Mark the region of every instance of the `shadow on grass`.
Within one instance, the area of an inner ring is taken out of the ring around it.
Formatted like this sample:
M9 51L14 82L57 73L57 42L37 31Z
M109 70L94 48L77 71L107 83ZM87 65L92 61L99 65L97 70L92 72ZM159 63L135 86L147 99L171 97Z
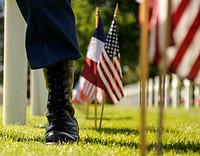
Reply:
M131 149L133 148L137 149L139 146L140 145L133 140L131 141L125 141L127 140L122 141L118 141L114 139L107 139L95 138L91 137L87 136L89 137L83 138L80 140L83 144L84 143L89 144L87 143L93 144L97 144L107 146L112 146L113 148L113 145L118 147L122 147L131 148Z
M81 141L83 143L97 144L106 146L110 146L113 147L113 145L117 147L124 147L132 149L138 149L140 148L140 144L138 142L134 141L134 139L130 141L124 140L116 141L118 140L113 139L109 139L93 138L88 136L87 138L82 138ZM164 144L163 147L163 151L168 151L168 152L172 151L174 153L182 153L191 152L200 153L200 143L190 142L192 143L180 142L175 142L177 143L168 144ZM156 144L154 143L152 143L147 145L147 150L150 151L156 151Z
M132 118L130 117L122 117L124 118L120 117L115 117L111 118L105 117L102 119L106 121L115 120L132 120ZM93 120L96 118L92 117L88 117L85 119L89 120ZM97 118L98 120L101 118Z
M140 145L138 141L134 140L134 137L132 140L124 138L125 139L117 139L108 137L108 138L103 137L105 138L87 136L80 139L79 143L82 144L88 144L88 143L93 145L98 144L100 145L113 147L114 146L119 147L123 147L133 149L139 149L140 147ZM166 153L166 151L170 152L171 151L174 153L182 153L193 152L200 153L200 143L192 141L193 142L185 141L177 141L179 142L175 142L168 144L163 144L163 149ZM20 135L16 134L9 134L11 135L0 133L0 138L4 138L5 140L10 139L14 142L24 142L22 143L29 142L41 142L45 144L45 140L44 137L38 136L23 136L21 133ZM107 128L99 131L100 132L102 132L103 131L107 133L111 133L111 131L113 131L112 133L115 134L120 133L124 133L125 130L127 134L127 129L116 129L114 130L112 129ZM156 151L156 143L152 143L147 145L147 150L150 151ZM128 133L134 133L139 135L139 134L138 130L128 130Z
M200 153L200 143L194 142L185 142L181 141L183 142L176 142L168 144L163 144L162 148L163 150L168 152L170 151L174 151L176 153L181 153L192 152L196 152ZM148 151L155 150L156 150L156 146L158 145L155 144L149 144L147 145L147 149Z
M114 145L118 147L124 147L132 149L132 148L136 149L140 148L140 145L138 141L134 140L134 135L138 138L140 134L140 133L139 129L134 129L122 128L116 129L118 128L100 128L102 129L97 129L96 131L100 133L104 133L112 135L124 134L129 135L133 135L133 139L131 140L124 137L124 139L118 140L114 138L116 137L106 139L104 138L99 138L88 136L84 138L81 138L81 142L86 143L94 144L98 144L108 146L112 146ZM163 151L171 151L177 153L193 152L197 152L200 153L200 143L198 142L192 141L192 142L185 140L183 141L179 140L176 142L163 144ZM156 151L157 144L155 142L147 145L147 150L150 151ZM153 126L151 126L147 128L147 130L152 132L156 132L156 128ZM96 129L93 128L88 128L94 130Z
M14 142L40 142L45 143L45 141L44 137L38 136L31 136L29 137L21 135L23 134L18 135L20 134L12 134L8 135L0 133L0 138L4 138L6 140L10 139Z
M139 134L139 130L138 129L134 129L122 128L117 129L115 128L100 128L102 129L97 129L97 132L109 134L116 134L114 135L119 134L125 134L130 135L131 134L138 135Z
M109 127L105 128L98 129L92 128L87 128L85 129L95 130L100 133L113 134L129 134L127 135L131 134L138 135L140 134L139 128L132 129L128 128L107 128ZM148 126L147 129L148 132L153 133L158 133L157 127L153 126ZM169 133L167 132L172 132L172 130L166 129L165 130L164 128L163 133L165 132ZM173 130L174 133L178 131Z
M191 151L200 153L200 143L194 142L186 142L180 141L182 142L177 142L170 144L165 144L163 145L163 149L166 149L164 150L169 151L173 149L173 150L178 151L186 152Z
M32 127L36 128L41 129L46 129L46 126L48 125L35 125Z

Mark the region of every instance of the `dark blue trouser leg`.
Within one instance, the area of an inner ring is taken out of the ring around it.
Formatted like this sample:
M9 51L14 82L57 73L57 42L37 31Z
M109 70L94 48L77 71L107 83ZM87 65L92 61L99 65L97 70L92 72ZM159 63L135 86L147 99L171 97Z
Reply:
M27 23L26 41L26 45L27 55L31 68L34 69L46 67L50 66L58 62L65 60L75 60L81 57L78 47L76 29L74 16L72 8L69 0L17 0L18 5L23 16Z

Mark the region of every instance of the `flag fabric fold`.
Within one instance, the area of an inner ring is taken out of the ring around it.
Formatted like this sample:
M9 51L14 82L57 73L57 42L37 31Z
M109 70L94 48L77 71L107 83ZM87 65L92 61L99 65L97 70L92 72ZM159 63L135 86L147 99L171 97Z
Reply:
M171 27L171 44L167 48L166 53L167 71L177 74L183 78L187 78L200 86L200 43L199 45L200 37L200 0L171 0L171 21L170 19ZM151 22L150 43L150 53L149 51L150 62L154 64L159 67L162 61L163 57L165 40L166 38L165 33L166 21L167 19L168 1L164 1L154 0L153 11Z
M182 77L187 78L197 84L200 85L200 43L199 45L200 39L200 1L198 0L177 0L175 1L171 1L172 5L172 37L173 45L168 48L167 54L169 61L169 71L176 73Z

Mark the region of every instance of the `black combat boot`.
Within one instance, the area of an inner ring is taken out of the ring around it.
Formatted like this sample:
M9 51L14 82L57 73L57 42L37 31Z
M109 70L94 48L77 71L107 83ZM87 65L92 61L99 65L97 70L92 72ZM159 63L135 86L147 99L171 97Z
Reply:
M71 60L67 61L65 61L58 63L53 66L44 69L44 74L46 81L46 85L49 92L48 99L47 107L48 111L46 114L49 123L46 128L45 138L47 144L57 143L62 142L74 142L78 140L79 138L79 130L78 123L74 116L75 112L70 101L71 97L71 92L74 80L75 61Z

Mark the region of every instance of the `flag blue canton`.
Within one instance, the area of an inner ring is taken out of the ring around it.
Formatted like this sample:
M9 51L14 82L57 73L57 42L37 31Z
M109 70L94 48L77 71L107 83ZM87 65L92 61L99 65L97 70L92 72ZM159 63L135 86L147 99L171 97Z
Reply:
M105 45L105 50L109 58L111 59L115 57L119 54L119 49L118 36L116 22L117 21L113 20L111 27L108 33Z
M97 30L96 28L95 31L93 35L93 37L94 37L105 43L106 39L106 34L105 36L103 25L101 19L100 21L100 16L99 19Z

